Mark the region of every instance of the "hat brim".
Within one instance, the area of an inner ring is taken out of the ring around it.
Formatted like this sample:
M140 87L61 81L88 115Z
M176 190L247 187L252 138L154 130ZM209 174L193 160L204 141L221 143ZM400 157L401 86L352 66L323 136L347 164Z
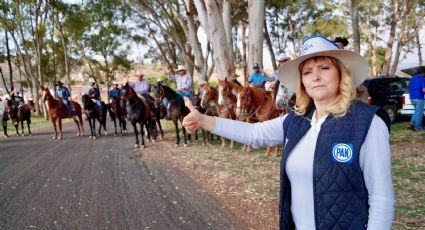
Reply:
M300 78L299 67L301 63L310 58L322 56L331 57L338 59L345 67L348 71L355 85L359 87L367 77L368 71L368 65L365 59L360 55L352 51L345 50L339 49L341 50L334 50L318 52L305 55L299 57L285 63L281 65L277 72L277 75L282 85L296 93Z

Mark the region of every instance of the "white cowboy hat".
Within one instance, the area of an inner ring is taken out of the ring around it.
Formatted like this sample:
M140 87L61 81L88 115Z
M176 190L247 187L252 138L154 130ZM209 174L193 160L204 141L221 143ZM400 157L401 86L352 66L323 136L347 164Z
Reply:
M343 64L348 71L355 85L359 87L367 77L368 71L368 65L365 59L360 55L352 51L339 49L339 47L332 41L322 36L313 36L306 39L301 48L301 55L294 59L281 65L277 72L280 82L287 88L295 92L297 89L300 78L299 66L303 62L311 57L324 56L336 58Z
M183 70L187 70L186 69L184 65L178 65L178 69L177 67L176 72Z
M290 60L291 58L287 56L286 55L285 53L281 53L277 58L277 61L281 62L280 61Z

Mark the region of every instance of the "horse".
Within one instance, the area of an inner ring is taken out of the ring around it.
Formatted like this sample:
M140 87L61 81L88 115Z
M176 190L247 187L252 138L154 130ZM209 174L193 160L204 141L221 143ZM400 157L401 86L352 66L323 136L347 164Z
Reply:
M176 135L176 145L178 146L180 142L179 132L178 121L182 122L183 118L190 113L189 109L185 106L183 96L177 93L169 87L164 85L160 82L158 82L158 85L154 87L154 93L157 100L161 101L165 98L167 98L169 102L168 109L170 114L170 118L173 122L175 127ZM185 129L182 125L183 134L184 138L184 145L186 148L187 144L188 136Z
M118 118L118 122L120 127L120 133L122 137L123 133L127 133L126 122L126 115L127 117L126 109L126 105L125 100L123 100L119 98L112 98L112 101L107 108L111 119L113 121L115 130L114 136L117 136L117 126L116 121Z
M35 112L34 105L32 101L28 101L26 104L20 105L18 106L13 103L11 99L6 102L6 106L8 111L9 116L11 119L15 127L16 133L17 136L21 135L23 136L25 135L24 130L24 121L26 121L29 135L32 135L30 127L31 119L31 109L34 113ZM22 132L20 135L19 130L19 122L21 123L21 128ZM5 127L7 130L7 122Z
M137 126L138 123L140 125L141 141L141 148L145 147L144 135L144 131L143 126L147 127L148 140L152 132L152 135L155 142L156 138L156 131L155 127L154 116L145 100L139 98L133 88L132 89L127 82L123 87L121 94L121 98L128 101L126 108L129 120L133 126L134 132L136 139L135 148L140 148L139 141L139 136L138 138L139 132Z
M100 114L100 109L96 103L92 100L88 94L84 94L83 93L82 98L83 109L90 127L91 136L90 134L89 138L92 139L96 139L96 133L95 124L97 119L99 123L98 136L99 134L100 137L102 125L103 126L105 134L106 135L107 135L106 124L106 120L107 112L106 107L104 102L101 102L101 106L104 108Z
M4 134L4 137L9 137L7 133L7 122L9 119L9 118L8 114L6 110L7 110L6 105L6 101L5 101L0 98L0 114L2 126Z
M218 94L218 91L216 87L212 87L207 83L201 84L202 94L198 111L203 111L204 114L211 116L219 116ZM210 133L210 140L213 141L214 135Z
M224 80L219 80L218 93L218 97L217 101L218 105L218 113L220 117L234 120L238 117L236 117L235 108L237 101L237 93L238 89L242 86L236 81L228 81L227 78ZM221 137L222 143L221 147L225 147L225 139ZM233 148L233 141L231 141L230 146L230 148Z
M239 118L243 119L248 122L260 121L261 122L275 118L279 116L279 111L275 105L271 92L267 92L259 88L255 87L246 86L239 88L237 98L237 102L236 113ZM279 157L279 148L277 145L275 148L275 155ZM267 153L270 157L271 153L271 148L267 146Z
M161 124L160 120L166 118L167 112L166 108L160 99L156 98L154 98L154 111L156 118L157 125L160 131L161 135L161 140L165 139L164 138L164 133Z
M274 89L274 92L275 104L280 111L281 116L282 115L287 113L291 110L293 110L293 106L295 105L295 93L291 91L281 84L279 80L278 80Z
M62 133L62 119L67 118L72 118L77 126L78 131L76 136L84 136L84 129L82 119L82 109L79 103L74 101L70 101L74 108L76 113L77 117L72 117L65 104L60 100L54 98L47 87L41 87L42 93L42 97L43 101L46 105L53 127L54 134L52 138L55 139L62 139L63 134ZM60 134L58 136L56 122L58 123L59 129Z

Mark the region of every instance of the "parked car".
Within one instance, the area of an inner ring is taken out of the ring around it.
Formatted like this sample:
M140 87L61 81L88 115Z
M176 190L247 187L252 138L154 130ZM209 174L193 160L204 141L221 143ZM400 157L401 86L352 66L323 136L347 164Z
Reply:
M403 103L402 107L399 112L401 115L405 116L409 116L413 115L414 111L414 107L411 103L410 98L409 91L407 88L407 90L403 95ZM408 68L400 70L402 72L406 74L411 77L412 76L416 74L421 68L425 68L425 66L416 66L414 67ZM424 117L425 115L425 108L424 110Z
M405 78L394 76L382 76L378 77L372 78L366 80L363 84L367 89L369 95L368 99L368 103L372 105L376 105L383 108L389 115L392 123L396 118L399 114L399 110L402 109L403 103L403 96L406 92L406 90L408 94L408 85L411 78Z

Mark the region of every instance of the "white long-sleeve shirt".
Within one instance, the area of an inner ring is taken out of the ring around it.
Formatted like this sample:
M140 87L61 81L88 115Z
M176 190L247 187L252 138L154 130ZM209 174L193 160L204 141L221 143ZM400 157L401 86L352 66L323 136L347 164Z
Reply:
M368 229L391 229L394 212L394 196L391 173L391 154L388 129L382 119L375 115L373 118L365 140L361 148L359 161L361 169L363 173L365 184L369 195L368 200L369 206ZM316 121L314 113L311 123L311 127L308 131L301 139L292 151L288 159L285 169L291 184L291 211L297 229L315 229L314 213L313 184L313 163L316 144L322 123L326 120L326 116ZM238 142L255 146L273 146L283 143L283 122L287 116L283 116L275 119L259 123L251 124L239 121L231 120L220 118L216 118L216 127L213 133L233 140Z

